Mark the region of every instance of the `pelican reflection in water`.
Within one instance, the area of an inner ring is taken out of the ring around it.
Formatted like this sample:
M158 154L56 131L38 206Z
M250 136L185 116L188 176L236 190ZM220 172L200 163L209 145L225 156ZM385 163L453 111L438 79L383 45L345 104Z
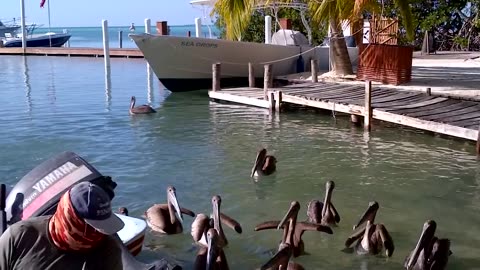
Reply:
M418 241L414 249L405 260L404 267L408 270L441 270L446 269L449 257L452 253L450 249L450 240L445 238L440 239L435 236L436 226L436 222L432 220L428 220L424 223L422 232Z
M175 189L172 185L167 188L167 204L155 204L148 209L145 214L147 225L155 231L166 234L174 234L181 233L183 230L182 221L183 223L183 214L185 214L194 217L195 215L192 211L184 208L180 208L177 198Z
M377 255L385 248L385 252L386 256L391 257L394 251L394 245L393 240L389 233L383 224L374 224L376 214L379 208L379 204L375 201L369 203L369 206L359 221L358 224L354 226L354 233L346 240L345 245L349 249L353 243L357 242L354 248L355 252L360 255L368 254Z

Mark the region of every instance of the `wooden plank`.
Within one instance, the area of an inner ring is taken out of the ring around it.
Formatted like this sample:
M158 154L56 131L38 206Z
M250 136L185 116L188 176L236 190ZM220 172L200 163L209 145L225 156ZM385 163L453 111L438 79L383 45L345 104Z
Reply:
M423 96L413 96L408 98L400 100L394 100L389 102L375 103L374 104L374 108L388 108L393 106L397 106L402 104L406 104L405 105L414 103L421 102L425 99L424 98Z
M460 102L455 103L457 104L453 104L445 107L430 111L423 111L407 114L411 117L427 117L431 115L437 115L442 113L451 112L465 108L465 106Z
M405 114L417 112L422 111L427 111L448 106L454 104L455 104L459 101L451 100L445 100L447 101L442 101L438 103L428 105L416 108L407 109L391 110L386 110L393 113L405 115ZM430 100L434 98L435 97L428 97L428 100Z
M209 91L208 93L210 98L233 102L243 104L255 106L268 109L270 105L268 101L261 99L260 99L245 97L238 96L226 93L222 91Z
M322 92L317 92L308 94L304 94L304 96L306 96L324 99L329 99L337 96L348 95L355 95L359 93L363 93L362 89L358 87L354 88L344 88L338 89L334 91Z
M474 112L460 115L453 116L441 119L442 122L455 124L455 122L468 121L480 121L480 110Z
M417 93L407 93L409 94L403 93L396 93L393 95L388 97L380 98L378 98L371 101L378 104L378 103L394 101L402 100L410 97L419 96L423 96L423 94Z
M283 95L282 101L285 102L302 105L329 110L351 114L359 115L363 115L364 107L356 105L349 104L349 105L338 104L333 102L309 100L304 98L291 95Z
M437 120L441 122L445 122L447 120L443 120L452 117L457 117L461 115L466 115L470 113L478 112L480 111L478 106L471 106L473 107L468 107L460 109L453 111L447 111L443 113L439 113L435 115L431 115L420 117L420 118L433 121Z
M312 89L306 90L300 90L293 92L295 93L290 92L292 91L286 92L282 90L282 92L290 94L296 94L300 95L312 93L333 93L342 90L347 90L351 88L346 88L342 85L332 85L331 87L319 88Z
M477 118L463 119L465 120L452 121L446 122L446 123L451 125L463 127L468 128L472 126L478 126L479 123L480 125L480 118L476 117ZM474 129L476 128L474 127L473 127Z
M405 109L416 108L425 106L438 103L444 101L448 100L448 98L440 97L433 97L435 98L418 103L414 104L402 105L395 107L384 109L383 110L387 111L391 111L401 109Z
M476 141L478 132L476 130L468 129L461 127L453 126L441 123L419 119L407 116L399 115L391 113L384 111L374 109L373 114L374 118L380 120L420 129L434 132L452 136L466 139Z

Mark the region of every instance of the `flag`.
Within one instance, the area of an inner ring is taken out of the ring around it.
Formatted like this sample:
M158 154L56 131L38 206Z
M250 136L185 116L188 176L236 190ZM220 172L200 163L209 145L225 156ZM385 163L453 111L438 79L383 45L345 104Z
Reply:
M40 5L41 8L43 8L46 1L47 0L41 0Z

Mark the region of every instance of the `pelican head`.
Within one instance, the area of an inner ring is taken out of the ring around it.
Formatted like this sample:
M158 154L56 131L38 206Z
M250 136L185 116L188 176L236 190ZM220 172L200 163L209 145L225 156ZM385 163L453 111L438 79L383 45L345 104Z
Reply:
M183 223L183 216L177 199L175 187L171 186L168 186L167 189L167 199L168 203L172 205L176 213L171 213L171 219L175 217L172 216L176 214L180 221L181 222Z
M123 215L128 216L128 209L125 207L120 207L118 211L118 213Z
M414 250L412 252L405 266L407 270L412 270L415 265L422 250L429 247L431 242L434 237L434 236L436 229L436 222L432 220L428 220L424 223L423 227L422 232Z
M364 223L368 220L373 224L376 216L376 214L379 208L379 206L378 202L374 201L370 202L368 207L367 209L362 216L357 224L353 226L353 228L354 230Z
M280 222L277 227L277 229L280 229L286 225L287 221L288 221L293 218L293 219L297 219L296 218L300 209L300 203L297 201L292 201L289 209L283 218Z
M217 247L218 239L218 235L217 231L213 228L210 228L207 232L207 243L208 243L206 269L209 270L213 270L215 265L216 260L219 254L218 251L218 245Z

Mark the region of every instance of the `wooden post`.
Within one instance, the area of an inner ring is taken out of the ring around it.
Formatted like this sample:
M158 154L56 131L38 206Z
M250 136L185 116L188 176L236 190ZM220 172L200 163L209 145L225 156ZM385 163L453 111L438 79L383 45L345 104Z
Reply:
M477 140L476 149L477 155L480 156L480 124L479 126Z
M253 64L249 62L248 65L249 82L249 87L251 88L255 87L255 80L254 69Z
M272 112L275 108L275 93L273 91L269 91L268 94L269 108Z
M431 89L432 88L428 87L427 86L426 91L427 96L431 96Z
M316 59L312 59L311 62L311 70L312 82L316 83L317 82L318 82L317 64L317 60Z
M119 48L122 48L123 38L123 31L120 30L118 33L119 43Z
M187 37L191 37L191 31L189 31L191 30L187 31Z
M372 88L371 81L367 81L369 80L365 81L365 102L364 107L365 105L364 118L364 128L368 130L370 130L372 117L371 98L371 92Z
M109 45L108 26L108 21L106 20L102 20L102 26L103 40L104 58L105 72L106 74L110 74L110 62Z
M220 63L216 63L212 65L213 78L212 85L212 91L220 91L220 83L221 69L221 65Z
M265 100L268 100L269 96L268 95L268 89L272 87L273 82L272 71L272 66L271 64L267 64L265 65L264 66L264 96Z
M280 91L275 91L275 110L276 112L280 112L282 100L282 92Z
M360 120L358 115L352 114L351 115L351 122L356 125L359 125L360 124Z

